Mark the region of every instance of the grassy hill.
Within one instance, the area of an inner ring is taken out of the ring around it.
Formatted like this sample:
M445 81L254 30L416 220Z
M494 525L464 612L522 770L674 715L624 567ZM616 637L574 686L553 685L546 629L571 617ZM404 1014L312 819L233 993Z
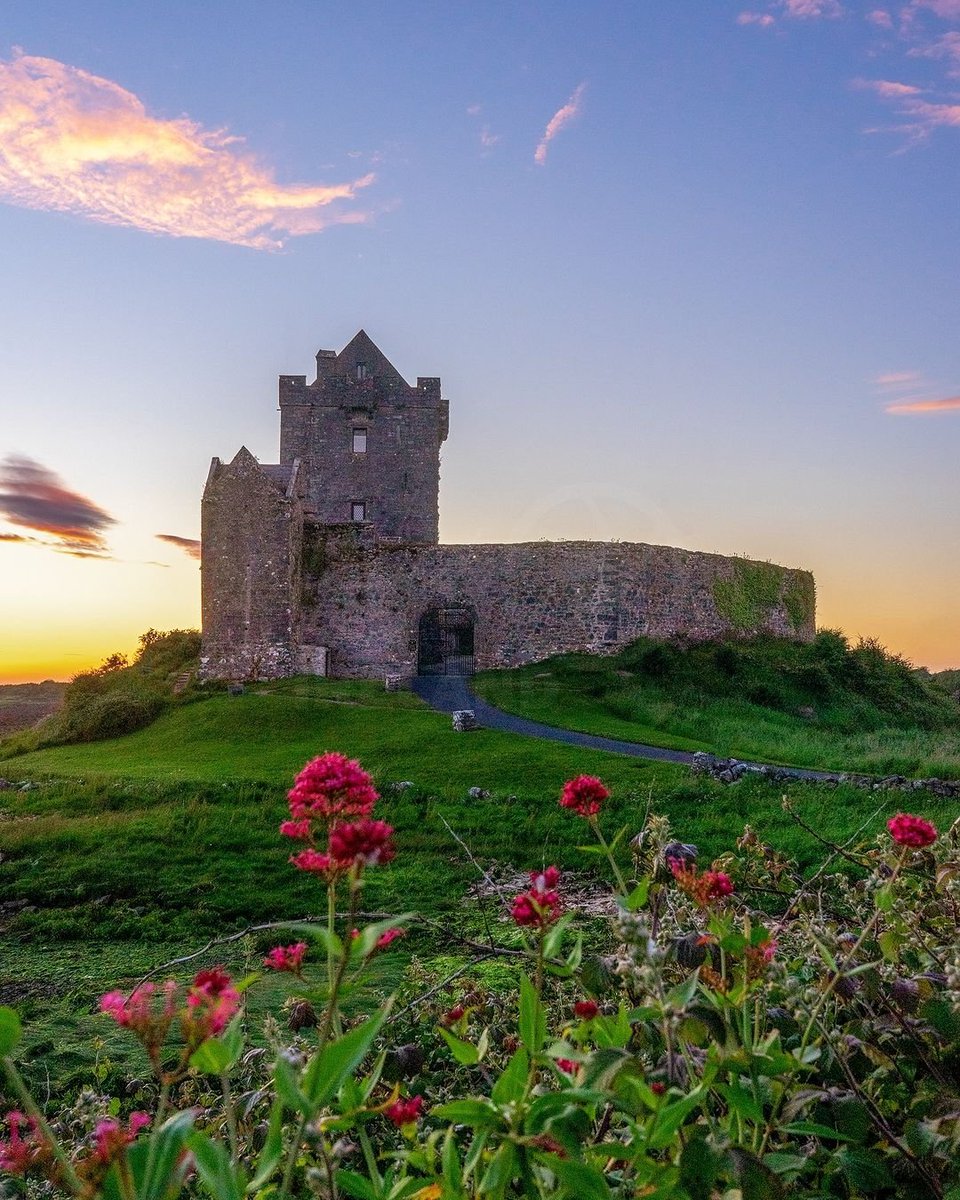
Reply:
M782 790L752 778L729 788L691 775L683 768L489 731L461 734L409 693L387 693L374 683L303 678L165 705L154 723L121 737L31 749L7 743L1 773L16 786L0 792L0 999L21 1009L37 1061L45 1047L64 1083L89 1082L91 1070L128 1071L119 1043L94 1014L97 996L205 943L262 922L302 917L323 908L319 888L287 865L291 846L276 834L292 776L309 757L331 748L358 758L373 774L383 797L378 814L395 826L398 855L391 867L373 874L364 900L370 913L416 909L424 917L381 965L384 985L443 971L464 960L464 937L482 937L503 918L502 902L475 897L481 868L496 875L556 862L589 890L594 861L582 853L583 826L556 804L561 783L579 773L599 774L612 789L608 827L640 828L648 807L669 817L679 838L698 843L706 859L730 849L747 820L768 841L809 867L823 855L815 836L797 825L781 805ZM583 686L574 691L579 669L554 663L514 675L530 696L548 697L556 723L597 727L616 736L648 736L643 724L609 710L605 689L589 695L600 678L624 690L640 673L612 659L582 663ZM797 784L788 789L806 824L834 840L872 832L904 804L902 795ZM261 932L210 949L179 972L219 960L241 971L254 965L278 936ZM921 812L944 826L956 817L955 804L924 797ZM674 735L702 745L698 726ZM256 1003L268 1008L276 997L267 985ZM504 675L479 681L488 694Z
M681 748L703 748L723 756L837 771L947 778L960 778L960 706L948 687L869 640L852 646L837 632L823 630L809 645L772 638L708 643L687 647L641 639L616 656L566 655L516 670L483 673L475 682L476 692L498 707L558 726Z

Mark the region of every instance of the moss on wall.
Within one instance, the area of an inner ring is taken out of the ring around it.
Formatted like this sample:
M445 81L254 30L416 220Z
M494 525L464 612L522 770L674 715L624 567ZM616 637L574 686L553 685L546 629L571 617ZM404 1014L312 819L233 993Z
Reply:
M812 631L815 614L815 586L813 577L807 574L794 574L789 580L783 594L782 602L795 632L799 634L808 629Z
M731 577L715 579L713 586L713 595L718 614L735 629L742 632L753 632L760 628L780 601L786 573L783 568L775 564L744 559L734 559ZM796 629L796 622L791 611L790 618Z

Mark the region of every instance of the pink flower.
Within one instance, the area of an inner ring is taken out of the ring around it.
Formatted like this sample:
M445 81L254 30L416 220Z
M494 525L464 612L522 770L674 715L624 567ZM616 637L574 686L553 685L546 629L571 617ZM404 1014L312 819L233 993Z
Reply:
M560 872L554 865L539 872L531 872L531 887L525 892L515 897L511 909L511 917L518 925L543 928L555 922L561 914L562 906L559 896L554 889L559 882Z
M578 1068L578 1064L571 1060L564 1058L557 1058L555 1062L558 1068L567 1074L571 1075L576 1074Z
M886 825L894 841L903 846L915 848L923 848L932 844L936 841L938 834L934 825L922 818L914 815L901 813L889 819Z
M109 992L100 998L100 1011L111 1017L122 1027L130 1029L145 1047L152 1058L156 1060L176 1012L177 986L175 980L167 980L162 987L163 1003L159 1008L154 998L159 998L156 985L150 982L142 984L128 996L120 991Z
M9 1141L0 1142L0 1169L12 1175L24 1175L33 1167L47 1163L52 1156L52 1148L43 1135L36 1120L18 1111L11 1111L6 1115L10 1133Z
M348 867L356 864L370 866L387 863L396 855L391 839L393 828L383 821L367 819L337 825L330 831L329 847L330 857L338 867Z
M141 1129L150 1124L151 1119L148 1114L141 1112L133 1112L129 1119L128 1126L125 1130L121 1123L112 1119L101 1120L95 1126L95 1144L93 1154L95 1161L104 1166L108 1165L120 1156L126 1147L134 1142Z
M210 969L198 972L187 994L187 1010L181 1020L185 1038L189 1045L197 1046L210 1037L219 1035L225 1028L240 1006L240 997L229 976L219 965Z
M708 871L703 874L703 879L707 885L707 899L711 900L725 897L734 893L734 886L730 877L726 873L719 871Z
M446 1012L440 1019L441 1024L448 1027L454 1025L464 1017L465 1013L465 1009L460 1005L456 1005Z
M282 836L300 840L305 840L309 838L311 829L311 823L309 819L305 819L295 821L291 820L282 822L279 827L279 831Z
M599 812L603 802L610 796L609 791L597 777L582 775L564 783L559 803L561 806L569 809L586 818L592 817Z
M384 1114L391 1122L399 1128L414 1123L419 1119L423 1106L423 1098L418 1095L405 1100L398 1100L386 1107Z
M758 950L761 952L764 963L769 963L774 959L778 946L776 939L772 938L768 938L758 944Z
M378 939L375 948L381 950L386 948L396 939L405 936L405 930L398 928L390 928L383 933Z
M304 850L289 859L290 863L301 870L318 874L327 874L338 869L329 855L310 848Z
M299 975L301 971L302 963L308 947L303 941L287 946L278 946L273 948L263 960L263 965L270 969L281 972L288 972Z
M295 778L294 786L288 794L291 815L295 821L317 819L325 821L333 821L345 817L368 817L372 811L378 796L372 784L372 779L356 762L339 753L328 752L308 762Z
M575 1016L579 1019L586 1021L594 1019L599 1014L599 1006L594 1000L583 1000L575 1003L573 1009Z

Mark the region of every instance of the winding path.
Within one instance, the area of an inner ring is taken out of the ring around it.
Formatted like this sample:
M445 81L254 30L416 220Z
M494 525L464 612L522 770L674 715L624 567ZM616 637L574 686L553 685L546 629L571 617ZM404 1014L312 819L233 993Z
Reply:
M497 709L472 693L465 676L419 676L412 680L412 690L434 709L447 714L466 709L472 710L480 726L495 730L548 739L571 745L690 766L694 761L694 753L604 737L555 727ZM740 760L749 770L759 770L766 766L795 778L817 780L837 779L835 773L783 767L772 764L759 764Z

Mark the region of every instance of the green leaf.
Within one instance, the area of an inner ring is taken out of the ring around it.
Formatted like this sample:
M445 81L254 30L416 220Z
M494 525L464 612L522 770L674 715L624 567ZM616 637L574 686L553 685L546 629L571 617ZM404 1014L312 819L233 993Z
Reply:
M338 1039L330 1043L311 1060L304 1075L304 1092L314 1106L318 1107L328 1102L339 1090L345 1079L365 1057L384 1022L390 1009L388 1005L370 1018Z
M520 999L519 1030L522 1042L532 1056L542 1051L546 1038L546 1016L540 998L527 975L523 973L520 978Z
M219 1075L226 1071L231 1064L231 1051L223 1039L212 1037L205 1040L190 1057L189 1061L191 1066L202 1073Z
M464 1099L449 1102L431 1109L431 1117L437 1117L455 1124L467 1125L473 1128L492 1128L503 1124L503 1120L499 1112L487 1101Z
M732 1147L728 1152L741 1193L741 1200L782 1200L785 1194L782 1183L773 1172L752 1154L740 1147Z
M855 1188L868 1193L892 1186L893 1179L883 1158L873 1151L863 1147L853 1147L845 1146L836 1152L835 1158L850 1184Z
M808 1164L808 1160L805 1156L781 1152L769 1152L763 1156L763 1164L778 1175L802 1171Z
M893 888L888 884L876 891L876 904L878 909L883 912L890 912L893 908L895 896Z
M283 1150L283 1104L279 1098L272 1104L267 1137L256 1163L256 1172L247 1187L247 1192L252 1194L258 1191L267 1183L281 1161Z
M351 1170L341 1169L336 1171L336 1182L340 1191L356 1200L378 1200L378 1192L369 1179Z
M195 1131L186 1138L186 1144L192 1153L199 1178L209 1193L218 1200L242 1200L244 1191L241 1167L232 1165L228 1152L221 1143L213 1141L205 1132Z
M0 1006L0 1057L6 1057L12 1052L21 1038L22 1030L20 1019L16 1011L9 1007Z
M128 1150L128 1162L130 1166L134 1193L139 1200L158 1200L178 1193L188 1165L184 1160L183 1150L196 1117L196 1109L187 1109L173 1115L147 1138L141 1138Z
M480 1059L480 1052L476 1046L455 1036L447 1030L440 1027L439 1032L446 1042L458 1063L465 1065L475 1065Z
M572 913L567 913L558 920L548 931L544 939L543 948L544 957L548 959L556 958L560 953L563 938L573 919Z
M688 1005L696 992L698 983L698 974L694 972L680 984L673 988L667 995L665 999L665 1004L676 1010L682 1010Z
M727 1101L730 1108L741 1116L757 1124L763 1123L764 1119L763 1109L753 1095L742 1084L739 1079L732 1079L728 1085L720 1085L716 1089Z
M671 1143L677 1131L689 1115L702 1101L704 1089L700 1087L677 1101L661 1107L655 1114L647 1139L647 1149L652 1150L664 1149Z
M644 877L640 881L622 903L628 912L634 912L642 908L647 904L651 883L651 877Z
M412 920L416 914L412 911L365 926L360 932L358 937L351 939L350 946L351 957L364 958L373 951L379 938L389 930L395 928L402 928Z
M565 1194L575 1200L609 1200L611 1194L603 1174L597 1169L584 1162L569 1158L560 1158L555 1155L544 1155L543 1161L548 1162L550 1169L564 1189Z
M320 923L300 922L290 922L276 926L278 927L314 940L320 943L326 951L336 958L342 957L343 952L343 943L339 936Z
M848 1142L854 1140L849 1135L822 1124L809 1121L799 1121L783 1127L782 1133L802 1134L835 1140L841 1142Z
M683 1149L679 1161L681 1182L689 1194L691 1200L710 1200L713 1193L713 1184L721 1165L721 1158L706 1141L704 1136L692 1136Z
M529 1056L525 1047L521 1046L512 1056L503 1072L491 1090L491 1099L496 1104L505 1104L517 1101L521 1098L526 1088L529 1070Z
M499 1147L490 1162L477 1190L479 1194L503 1194L517 1172L519 1164L516 1146L511 1142L504 1142Z
M312 1115L315 1108L303 1093L299 1085L298 1072L286 1058L282 1057L277 1060L274 1071L274 1080L278 1098L286 1108L308 1117Z
M937 1033L951 1040L960 1036L960 1018L949 1003L939 998L932 998L925 1003L920 1011L921 1017L929 1023Z
M452 1130L448 1130L443 1145L441 1157L443 1177L443 1196L453 1200L461 1200L465 1195L462 1185L463 1174L455 1137Z

